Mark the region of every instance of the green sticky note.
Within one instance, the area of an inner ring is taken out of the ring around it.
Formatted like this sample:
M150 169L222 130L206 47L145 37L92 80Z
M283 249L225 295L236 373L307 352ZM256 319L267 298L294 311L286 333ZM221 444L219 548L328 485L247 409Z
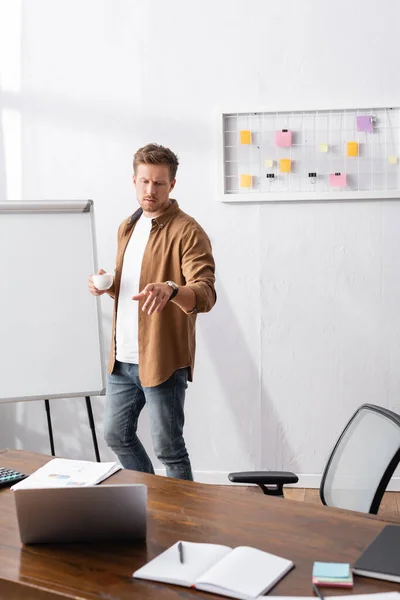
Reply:
M338 563L318 562L314 562L312 577L341 578L345 578L349 576L350 572L350 565L347 563Z

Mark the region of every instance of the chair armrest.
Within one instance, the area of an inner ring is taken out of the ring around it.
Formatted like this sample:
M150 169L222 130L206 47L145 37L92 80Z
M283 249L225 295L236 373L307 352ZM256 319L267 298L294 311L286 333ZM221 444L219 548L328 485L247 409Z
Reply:
M251 471L249 472L240 472L230 473L228 476L229 480L235 483L257 484L261 488L264 494L283 496L283 485L297 483L299 478L293 472L273 471Z

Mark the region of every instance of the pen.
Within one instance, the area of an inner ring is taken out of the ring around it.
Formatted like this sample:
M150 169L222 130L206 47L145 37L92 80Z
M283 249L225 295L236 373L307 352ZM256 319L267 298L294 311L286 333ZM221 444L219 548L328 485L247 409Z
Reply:
M182 542L179 542L178 545L179 559L181 564L183 564L184 563L183 548Z
M313 589L315 593L318 597L320 600L324 600L324 596L323 595L317 586L318 585L313 584Z

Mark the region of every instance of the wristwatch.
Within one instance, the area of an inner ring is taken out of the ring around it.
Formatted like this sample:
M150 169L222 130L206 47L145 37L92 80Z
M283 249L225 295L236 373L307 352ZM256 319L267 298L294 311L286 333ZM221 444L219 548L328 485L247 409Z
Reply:
M173 290L172 294L169 299L170 300L172 300L177 294L179 290L179 287L175 282L171 281L166 281L165 283L170 286Z

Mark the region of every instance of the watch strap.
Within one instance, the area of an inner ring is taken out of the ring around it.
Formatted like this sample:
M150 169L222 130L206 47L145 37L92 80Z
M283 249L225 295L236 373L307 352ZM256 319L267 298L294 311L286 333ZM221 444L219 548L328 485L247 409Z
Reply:
M179 290L179 286L173 282L167 281L166 283L173 289L172 293L169 299L169 301L173 299L177 295Z

